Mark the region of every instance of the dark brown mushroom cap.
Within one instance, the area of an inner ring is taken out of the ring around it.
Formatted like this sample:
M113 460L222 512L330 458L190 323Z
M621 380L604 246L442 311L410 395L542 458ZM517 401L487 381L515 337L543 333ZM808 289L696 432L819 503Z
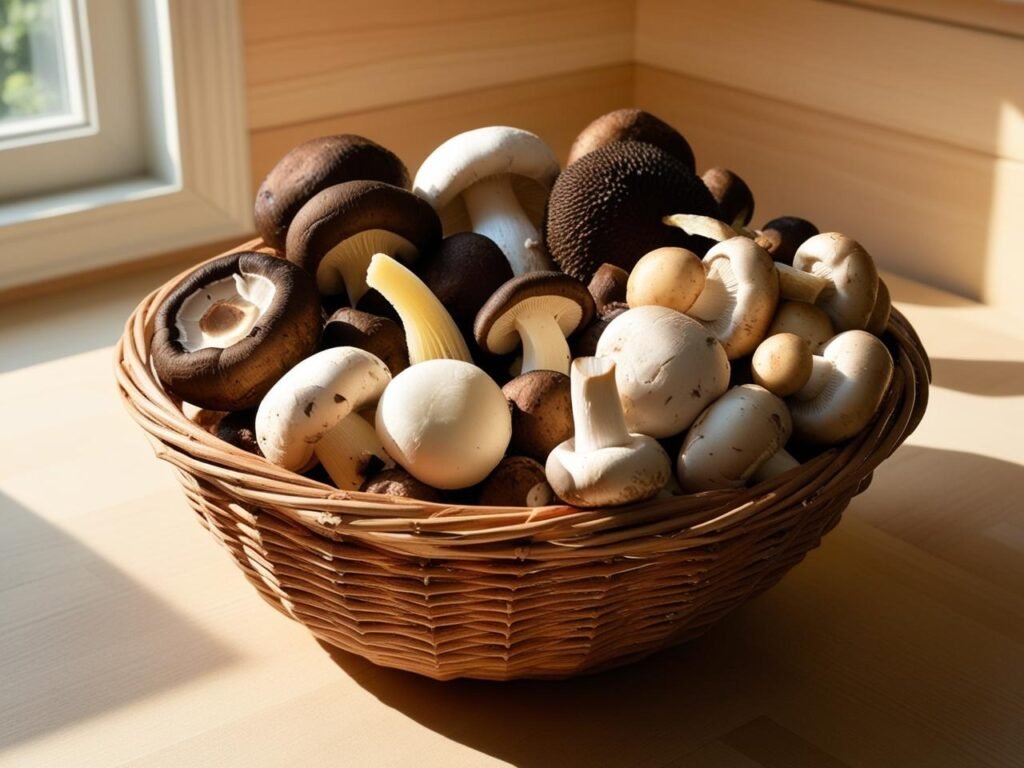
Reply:
M583 284L562 272L530 272L508 280L495 291L477 314L474 324L474 338L481 349L493 354L507 354L519 346L519 335L515 328L515 316L526 309L541 306L549 307L565 336L569 336L576 330L589 324L595 312L593 298Z
M324 326L321 344L321 349L346 346L355 347L369 352L382 360L394 376L409 366L409 361L405 335L400 325L391 319L350 308L341 308L333 313Z
M436 248L441 239L441 224L437 214L429 203L406 190L386 183L373 181L351 181L326 188L308 201L296 215L288 231L286 251L288 260L315 276L321 261L328 252L344 240L370 230L383 230L403 238L420 253ZM389 253L401 260L409 261L415 255L408 253Z
M740 224L746 226L750 221L754 211L754 198L751 190L744 180L731 170L720 167L714 167L704 172L702 179L720 207L721 220L730 225Z
M625 303L629 273L616 265L604 263L597 269L588 285L588 289L594 299L597 312L601 313L606 305L618 302Z
M410 187L410 178L406 167L394 153L366 138L350 134L343 134L316 138L298 145L287 153L268 174L258 190L255 205L255 225L257 231L266 243L281 252L285 250L287 231L292 220L305 203L325 188L348 181L361 180L379 181L406 189Z
M471 335L474 321L479 310L499 287L514 276L508 261L499 247L487 237L473 232L460 232L445 238L438 249L426 255L417 262L416 271L427 286L446 308L461 331L467 336Z
M315 283L309 275L285 260L257 252L236 252L205 263L191 273L164 301L157 313L152 348L152 356L158 377L167 389L187 401L205 408L234 411L255 407L262 397L285 372L316 350L321 330L321 311ZM260 313L248 335L225 348L205 347L189 352L176 321L180 310L188 299L210 285L237 276L258 276L268 279L275 287L274 295L266 309Z
M589 153L567 167L555 182L548 204L545 226L545 236L549 252L562 271L586 283L602 263L611 263L629 272L643 255L659 247L674 246L688 249L701 256L712 243L705 238L688 235L680 229L663 224L663 217L680 212L715 217L719 215L718 205L701 179L690 172L679 160L653 145L631 141L613 143Z
M531 457L543 462L554 447L573 436L574 432L571 402L570 378L559 372L547 370L535 370L519 376L506 383L502 389L511 406L512 418L512 435L509 447L510 452Z
M480 488L479 504L486 506L524 506L528 507L545 506L555 501L554 494L547 482L544 466L533 459L522 456L509 456L504 458L487 478L483 482Z
M255 430L256 409L249 409L226 414L219 422L214 431L216 437L247 452L262 456L262 452L258 445Z
M605 306L586 328L575 336L571 344L572 358L596 356L596 348L602 334L613 319L629 309L629 305L624 302L613 302Z
M792 266L795 253L802 243L820 233L817 227L807 220L793 216L775 218L764 224L757 239L758 244L770 254L774 261Z
M402 468L396 467L383 470L367 480L361 489L365 492L438 503L444 500L441 491L418 480Z
M642 141L658 147L679 159L691 173L695 173L695 161L693 151L684 137L667 123L647 112L633 108L625 108L606 113L593 121L579 134L570 150L567 163L571 163L588 153L613 142L622 141Z

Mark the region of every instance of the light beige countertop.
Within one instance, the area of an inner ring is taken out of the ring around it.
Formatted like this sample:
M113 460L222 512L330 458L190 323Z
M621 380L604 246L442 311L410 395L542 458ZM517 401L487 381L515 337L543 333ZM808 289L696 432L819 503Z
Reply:
M897 278L888 278L898 305L915 325L933 359L935 380L928 414L912 439L878 470L870 490L855 499L839 527L777 586L725 619L701 639L621 670L565 682L437 683L325 650L302 628L267 606L191 514L169 467L158 461L114 394L110 347L137 298L171 273L166 268L56 297L0 307L0 708L0 766L112 766L576 766L1020 766L1024 759L1024 329L995 311Z

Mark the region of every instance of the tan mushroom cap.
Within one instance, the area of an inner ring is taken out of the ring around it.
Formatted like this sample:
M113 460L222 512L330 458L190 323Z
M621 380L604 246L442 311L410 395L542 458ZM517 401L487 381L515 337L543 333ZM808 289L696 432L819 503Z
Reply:
M769 336L758 346L753 355L751 365L754 382L779 397L785 397L798 391L809 381L813 367L813 354L804 340L793 333L782 333Z
M554 494L546 478L544 467L536 460L522 456L510 456L503 459L495 469L481 485L479 503L485 506L513 506L536 507L550 505L554 500Z
M626 300L630 307L653 305L664 306L685 314L704 290L706 279L704 265L699 256L684 248L672 247L662 247L649 252L640 258L629 275L626 292Z
M515 377L503 386L502 391L510 403L512 423L512 436L509 447L510 451L544 461L553 448L573 435L573 424L569 377L563 373L547 370L536 370Z
M793 268L827 279L830 283L823 291L816 302L829 316L837 332L866 328L874 309L878 292L878 274L873 259L857 241L836 232L820 234L810 238L799 246L793 260Z
M826 313L819 306L803 302L784 301L780 303L775 316L767 332L768 336L784 333L791 333L801 337L813 353L818 353L835 334L831 321Z

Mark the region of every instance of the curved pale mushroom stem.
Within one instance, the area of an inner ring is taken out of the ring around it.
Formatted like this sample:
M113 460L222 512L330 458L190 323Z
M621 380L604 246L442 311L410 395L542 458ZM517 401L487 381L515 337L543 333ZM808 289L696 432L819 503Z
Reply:
M314 450L316 456L338 488L344 490L358 490L368 476L384 469L394 468L395 464L387 454L373 426L359 414L351 413L322 435Z
M835 365L829 360L819 355L814 355L812 362L812 371L807 383L791 397L803 401L815 399L825 388L836 371Z
M662 223L682 229L686 234L705 237L720 242L742 234L732 227L716 219L710 217L692 214L672 214L662 218Z
M685 314L705 322L712 322L724 316L735 299L733 293L720 273L718 269L707 271L703 289Z
M539 311L525 312L515 318L515 326L520 336L523 351L521 373L525 373L536 370L550 370L565 374L569 374L569 366L571 357L568 343L557 321L552 314Z
M615 363L607 358L579 358L573 362L570 385L573 417L575 432L575 452L585 453L609 447L627 445L631 439L626 425L615 378Z
M830 282L824 277L800 270L788 265L776 262L775 267L779 277L780 296L784 299L814 304Z
M752 473L750 480L755 483L761 482L779 475L800 465L798 461L788 452L783 448L773 454Z
M551 263L544 251L540 234L523 209L512 187L510 176L504 174L486 178L476 182L463 191L463 198L475 232L489 238L498 245L507 258L515 276L535 271L551 270Z
M368 286L377 290L394 307L402 322L406 335L410 365L433 359L450 359L472 362L472 358L464 339L447 310L421 280L408 269L386 254L375 254L371 259L366 275Z

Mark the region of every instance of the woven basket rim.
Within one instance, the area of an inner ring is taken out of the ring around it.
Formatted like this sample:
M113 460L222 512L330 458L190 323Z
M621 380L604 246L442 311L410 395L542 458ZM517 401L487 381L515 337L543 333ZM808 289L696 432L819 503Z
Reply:
M888 330L896 365L893 381L873 422L852 440L827 450L783 475L744 489L659 498L638 504L604 509L581 509L561 504L542 507L504 507L435 503L338 489L278 467L264 459L223 442L183 415L180 401L168 394L157 379L149 356L156 312L163 299L204 261L185 270L146 296L130 315L115 349L115 372L119 393L130 414L150 437L158 457L174 465L187 483L198 476L230 497L266 511L330 541L353 541L394 553L425 559L448 558L494 565L506 560L554 563L614 557L644 558L663 552L707 546L711 533L718 542L732 530L777 525L779 516L796 515L849 490L863 488L874 469L898 447L921 421L927 404L930 364L919 338L907 319L894 308ZM256 250L275 253L258 238L228 251Z

